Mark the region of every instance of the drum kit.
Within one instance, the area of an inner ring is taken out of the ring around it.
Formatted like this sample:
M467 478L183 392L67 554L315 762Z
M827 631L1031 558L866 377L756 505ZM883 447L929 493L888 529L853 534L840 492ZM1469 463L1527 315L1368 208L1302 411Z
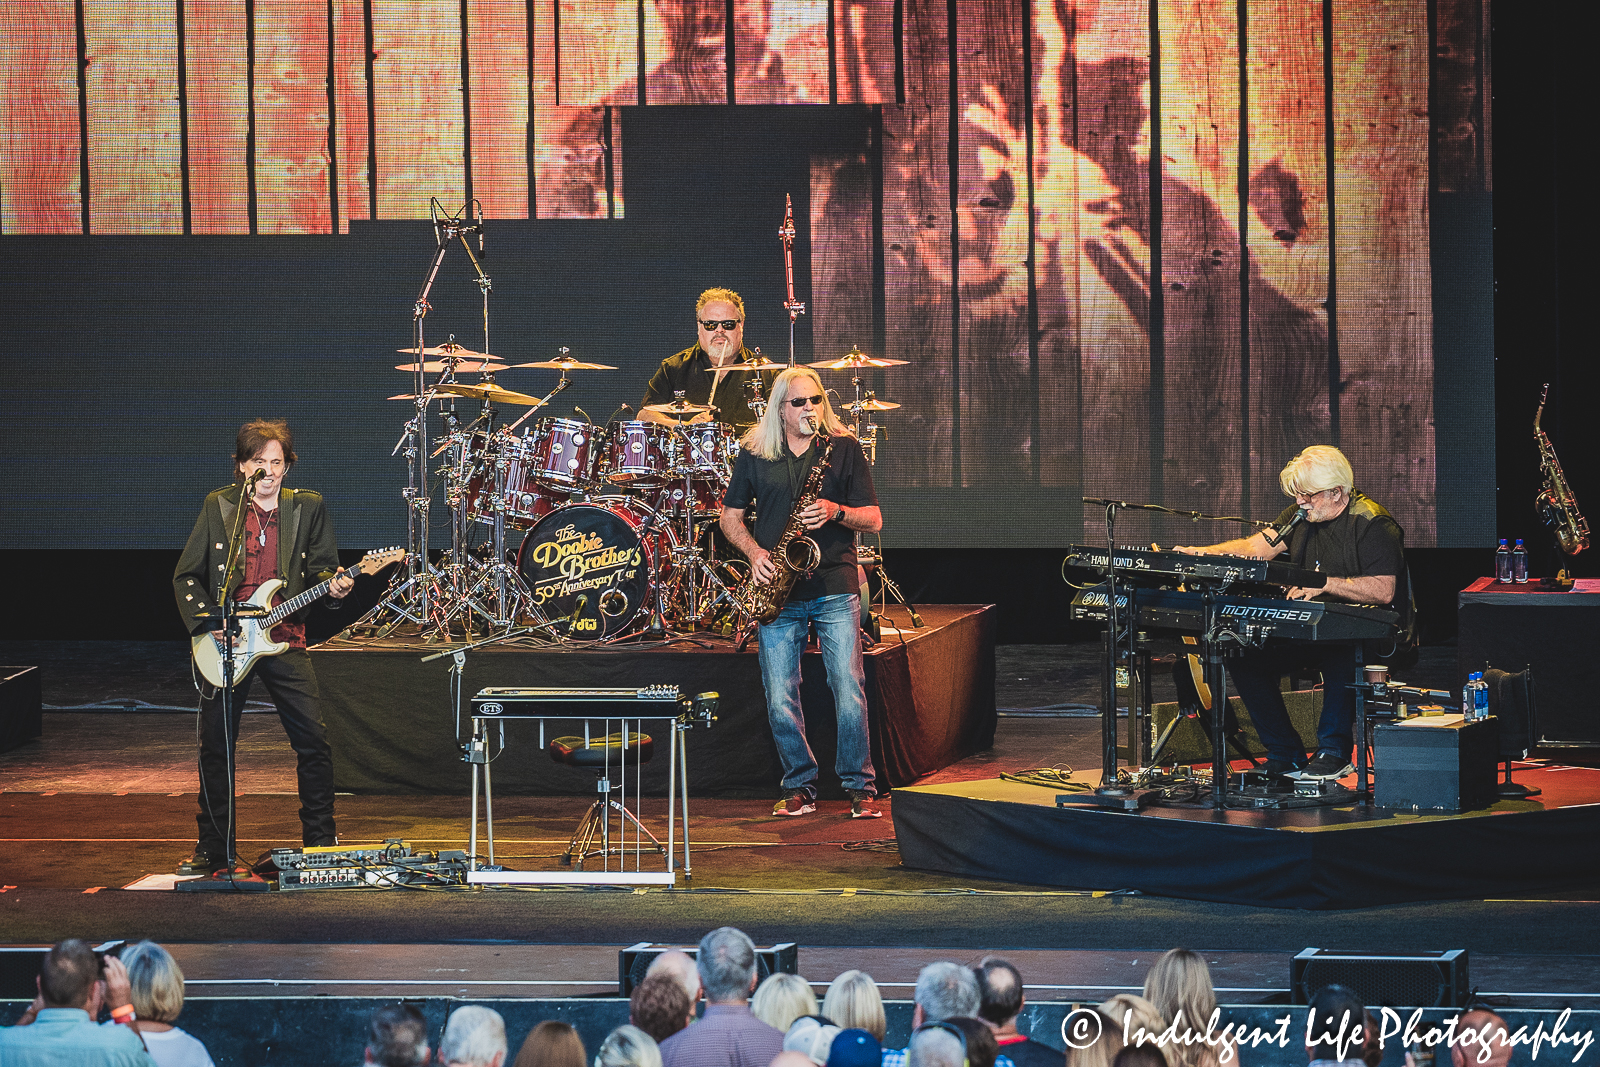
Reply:
M464 220L465 209L453 217L434 211L438 242L426 281L414 304L413 343L396 369L413 375L413 391L389 398L415 407L393 451L409 459L407 567L380 602L347 632L350 637L385 637L402 626L428 640L530 633L555 641L601 641L718 629L731 634L749 625L730 590L749 573L743 559L719 559L712 537L740 447L733 426L708 420L712 407L687 401L682 391L670 402L645 406L660 421L613 418L601 426L584 417L532 417L572 383L569 374L617 370L615 366L578 360L564 347L554 359L515 364L450 342L433 348L423 344L422 324L433 279L452 240L461 239L484 292L485 348L491 283L464 235L482 231L482 219ZM907 362L869 357L854 347L848 355L810 367L854 372L855 400L842 408L853 418L869 462L875 461L878 428L870 416L897 407L862 391L862 372ZM512 367L559 371L557 384L542 397L503 388L493 376ZM436 478L450 509L450 547L435 564L427 547ZM761 375L752 375L750 403L758 418L765 410ZM455 408L463 400L480 402L479 414L468 422ZM738 369L782 367L757 353ZM443 435L430 442L430 413L443 420ZM527 408L515 421L502 422L501 409ZM790 277L790 322L803 306L794 302Z

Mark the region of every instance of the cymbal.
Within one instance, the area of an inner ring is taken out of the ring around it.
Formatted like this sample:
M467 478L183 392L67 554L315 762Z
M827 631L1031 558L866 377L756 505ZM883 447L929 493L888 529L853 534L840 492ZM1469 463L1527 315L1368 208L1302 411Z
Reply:
M861 352L858 347L853 346L849 354L837 359L811 363L806 366L819 369L843 370L865 368L880 368L894 366L905 365L910 361L895 359L871 357Z
M858 404L853 403L843 406L843 410L853 413L860 411L881 411L897 409L903 406L897 403L881 401L874 398L870 398Z
M538 406L544 403L541 399L525 394L505 389L493 384L471 385L459 383L440 383L434 387L435 391L491 402L530 406Z
M651 411L679 418L694 415L712 410L711 406L691 403L681 399L676 399L671 403L644 406L643 410Z
M719 367L715 366L707 368L709 372L743 370L766 370L770 368L785 366L758 354L749 359L741 362L726 364Z
M484 362L493 360L496 358L485 353L476 352L454 344L425 347L421 353L426 357L431 357ZM401 354L416 355L418 350L414 347L395 350Z
M530 368L538 368L566 370L614 370L619 368L614 366L577 360L569 358L514 364L515 367Z
M492 373L507 370L509 365L499 363L483 363L471 361L441 361L424 361L420 367L422 373L442 373L451 370L479 373ZM420 369L416 363L396 365L397 370L415 373Z

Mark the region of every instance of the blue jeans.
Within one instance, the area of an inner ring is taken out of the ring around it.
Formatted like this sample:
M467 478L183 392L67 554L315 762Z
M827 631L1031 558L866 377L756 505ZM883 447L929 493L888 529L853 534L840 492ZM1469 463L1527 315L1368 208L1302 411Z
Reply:
M801 656L807 640L808 623L815 626L837 717L838 740L835 769L845 789L872 792L875 776L871 761L861 644L860 610L858 594L838 594L807 601L789 601L774 621L759 628L759 657L770 725L783 768L782 786L785 791L803 792L815 800L818 766L806 738L801 701Z
M1280 690L1280 678L1294 668L1314 668L1322 672L1323 698L1315 752L1332 753L1348 759L1353 748L1354 694L1348 687L1358 679L1355 647L1341 643L1291 645L1274 642L1261 649L1253 649L1226 660L1228 672L1253 721L1258 735L1270 758L1299 764L1304 761L1307 747L1290 721Z

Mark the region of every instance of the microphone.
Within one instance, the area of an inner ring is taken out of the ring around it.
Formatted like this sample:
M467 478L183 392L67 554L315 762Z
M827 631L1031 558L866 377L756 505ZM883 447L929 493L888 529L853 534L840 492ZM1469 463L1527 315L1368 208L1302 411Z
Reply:
M593 424L593 421L590 415L583 409L580 406L574 405L572 410L583 417L586 422Z
M1307 518L1307 511L1301 507L1282 530L1266 535L1267 542L1272 548L1280 547L1293 529Z
M607 423L619 421L618 415L632 414L634 410L626 403L621 403L613 412L608 419Z
M476 227L478 235L478 248L480 259L483 258L484 250L484 228L483 211L481 202L475 200L474 204L476 208Z
M264 468L258 468L250 477L248 481L250 486L254 486L265 477L267 472Z
M580 596L572 612L568 618L568 630L569 634L574 630L578 623L581 611L585 607L587 599L587 595L585 594Z

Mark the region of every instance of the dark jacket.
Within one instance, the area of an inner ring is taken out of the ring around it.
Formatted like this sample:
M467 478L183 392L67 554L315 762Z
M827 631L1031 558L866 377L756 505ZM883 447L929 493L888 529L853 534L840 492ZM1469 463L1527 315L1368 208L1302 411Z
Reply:
M210 492L173 574L176 603L191 636L222 627L220 617L196 618L197 611L212 611L220 596L230 536L238 507L241 487L237 484ZM286 600L331 577L339 565L337 542L320 494L315 491L280 489L279 549L278 574L287 583L281 594ZM231 587L237 587L243 568L242 558L237 561Z

